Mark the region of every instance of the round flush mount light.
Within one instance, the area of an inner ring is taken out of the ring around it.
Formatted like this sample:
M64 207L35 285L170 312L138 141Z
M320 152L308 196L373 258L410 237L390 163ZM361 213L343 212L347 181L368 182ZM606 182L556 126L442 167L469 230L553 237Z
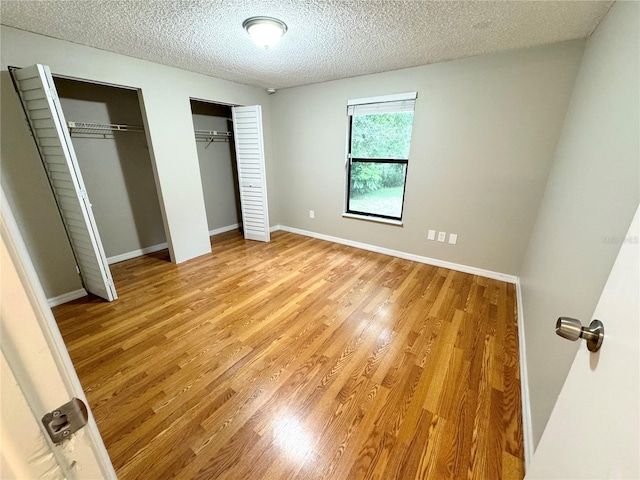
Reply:
M267 49L276 45L287 30L287 25L280 20L269 17L260 16L256 17L252 17L245 20L242 25L252 39L259 47Z

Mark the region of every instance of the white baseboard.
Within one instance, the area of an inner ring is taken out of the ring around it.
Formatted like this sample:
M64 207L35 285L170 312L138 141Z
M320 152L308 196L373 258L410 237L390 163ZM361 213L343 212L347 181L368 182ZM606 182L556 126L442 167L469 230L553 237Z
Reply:
M151 246L117 255L107 258L108 264L112 264L120 262L141 256L147 254L152 253L168 248L168 243L164 242L164 243Z
M532 423L531 422L531 409L529 391L528 373L526 351L522 291L519 277L516 282L518 338L519 336L519 358L521 387L523 433L524 455L525 471L530 464L534 452Z
M408 253L363 243L309 231L299 229L282 225L270 229L273 230L281 230L302 235L316 238L354 247L418 262L444 268L471 274L515 284L517 281L517 276L506 274L441 260Z
M138 257L143 255L153 253L168 248L168 242L163 243L135 250L107 258L108 264L112 264ZM239 224L234 224L222 227L209 231L209 236L211 236L227 232L239 228Z
M223 233L237 229L241 226L239 225L241 224L238 223L234 224L222 227L212 230L209 231L209 236L217 235Z
M141 256L146 254L153 253L168 248L168 243L163 243L140 249L106 258L109 265ZM87 291L84 289L81 289L63 294L59 296L47 299L50 308L88 295ZM210 236L226 232L239 228L239 224L234 224L208 231Z
M83 297L88 295L87 291L83 288L73 291L51 298L47 299L48 304L51 308Z

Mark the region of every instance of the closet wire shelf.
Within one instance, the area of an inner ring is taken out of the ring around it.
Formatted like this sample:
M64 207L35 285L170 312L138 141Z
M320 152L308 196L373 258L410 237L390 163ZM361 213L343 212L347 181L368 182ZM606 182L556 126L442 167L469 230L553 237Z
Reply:
M196 142L207 142L205 149L213 142L228 142L232 135L232 132L226 131L202 130L196 130L194 131Z
M123 124L106 124L85 122L67 121L67 125L70 135L75 136L100 136L104 138L111 138L115 132L127 132L144 133L144 128L141 126L135 126Z
M115 132L127 132L144 133L144 128L141 126L135 126L123 124L106 124L86 122L67 121L67 126L72 136L101 136L105 138L112 137ZM214 142L228 142L232 136L232 132L226 131L204 130L195 130L195 137L197 142L207 142L207 144Z

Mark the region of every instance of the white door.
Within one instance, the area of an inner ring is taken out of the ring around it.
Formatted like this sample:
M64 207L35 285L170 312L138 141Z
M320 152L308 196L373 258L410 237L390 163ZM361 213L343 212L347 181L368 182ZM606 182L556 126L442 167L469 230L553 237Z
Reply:
M47 66L35 65L30 67L10 70L27 117L70 241L85 289L90 292L109 301L118 299L90 203L51 74Z
M605 338L599 353L590 353L584 344L579 350L527 472L526 479L640 479L640 398L639 394L640 374L640 312L639 297L640 293L639 276L640 256L638 211L634 219L611 272L593 316L604 323ZM592 319L582 319L584 325Z
M0 223L0 314L2 359L1 364L2 399L1 404L2 436L2 464L0 468L0 479L24 478L115 479L116 475L90 410L88 412L88 423L62 443L55 446L46 434L41 420L44 415L55 410L75 397L86 403L85 396L30 259L14 218L2 193Z
M1 437L0 477L4 480L41 478L50 471L58 471L60 467L57 462L36 419L34 418L22 391L8 364L6 357L2 351L0 370L2 382L2 394L0 398L0 421L2 426ZM28 458L37 456L41 457L41 462L30 462Z
M270 238L267 197L264 147L262 121L261 106L232 107L236 158L244 235L246 239L268 242Z

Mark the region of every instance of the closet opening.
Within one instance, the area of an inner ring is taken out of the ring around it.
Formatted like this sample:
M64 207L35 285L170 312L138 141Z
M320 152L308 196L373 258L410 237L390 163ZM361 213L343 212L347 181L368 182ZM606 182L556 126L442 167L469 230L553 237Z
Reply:
M59 77L53 77L57 92L93 211L107 260L111 264L167 248L165 229L137 90Z
M190 99L193 124L203 190L209 232L210 236L241 228L242 217L235 146L233 134L232 106L199 100Z

